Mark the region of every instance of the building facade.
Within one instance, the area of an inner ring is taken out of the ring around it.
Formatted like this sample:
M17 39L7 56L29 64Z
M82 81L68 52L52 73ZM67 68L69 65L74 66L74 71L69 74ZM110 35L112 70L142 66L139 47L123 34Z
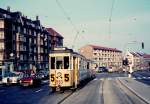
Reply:
M49 58L48 56L53 46L52 41L55 37L54 38L53 34L49 33L46 28L42 26L38 17L37 15L35 20L28 19L25 15L24 17L21 12L11 12L9 7L7 10L5 10L0 8L0 64L2 64L6 66L9 64L12 64L14 68L14 70L33 69L41 69L48 70L49 66ZM63 37L61 37L61 45L63 45ZM60 41L58 39L58 41L56 43Z
M120 70L118 69L122 68L122 51L118 50L115 48L110 48L98 46L92 45L88 45L81 47L79 50L79 52L87 58L93 61L97 64L98 67L102 67L103 66L108 68L112 68L114 70L112 71Z
M128 64L130 64L126 67L129 67L131 65L133 71L140 70L149 69L150 67L150 55L145 53L134 52L130 52L128 51L126 52L124 57L128 59ZM125 68L127 69L128 72L129 70L129 68Z
M61 34L57 32L52 28L46 28L49 33L50 35L51 33L51 44L50 42L51 46L51 50L55 49L53 48L55 47L59 47L63 46L63 39L62 35L59 35Z

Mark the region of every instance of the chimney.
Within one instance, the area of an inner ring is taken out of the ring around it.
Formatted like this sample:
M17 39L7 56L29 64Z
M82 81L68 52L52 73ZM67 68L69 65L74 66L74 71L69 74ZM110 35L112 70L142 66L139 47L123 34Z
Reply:
M39 16L37 14L36 19L37 20L39 20Z
M10 6L7 6L7 11L10 12Z

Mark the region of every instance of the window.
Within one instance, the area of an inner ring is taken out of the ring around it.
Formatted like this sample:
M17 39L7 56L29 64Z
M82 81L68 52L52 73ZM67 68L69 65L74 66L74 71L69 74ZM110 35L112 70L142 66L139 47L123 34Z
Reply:
M0 53L0 60L3 60L3 53Z
M4 49L4 43L0 43L0 49Z
M4 39L4 32L2 32L4 31L0 32L0 39Z
M55 69L55 57L51 57L51 69Z
M56 57L56 69L63 69L63 58L61 57Z
M66 56L64 58L64 69L69 69L69 58L70 57Z
M26 28L24 28L24 34L26 34Z
M13 31L15 31L15 25L13 25Z
M20 60L23 60L23 55L20 55Z
M19 25L18 28L18 32L22 31L21 30Z
M0 28L4 28L4 20L0 20Z

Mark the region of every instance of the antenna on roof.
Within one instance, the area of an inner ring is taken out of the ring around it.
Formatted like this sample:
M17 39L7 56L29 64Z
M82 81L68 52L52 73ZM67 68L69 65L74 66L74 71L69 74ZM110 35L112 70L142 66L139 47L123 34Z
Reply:
M7 6L7 11L10 12L10 6Z

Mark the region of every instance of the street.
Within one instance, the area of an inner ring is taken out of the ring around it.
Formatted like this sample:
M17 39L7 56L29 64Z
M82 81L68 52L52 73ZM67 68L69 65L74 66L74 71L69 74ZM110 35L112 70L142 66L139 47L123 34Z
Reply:
M51 90L48 85L48 82L38 87L30 87L24 88L16 85L14 86L4 86L0 85L0 100L1 104L145 104L147 103L133 93L126 87L123 84L120 80L122 78L126 79L127 81L126 77L127 75L123 73L99 73L95 76L97 77L85 85L83 88L78 89L74 92L73 93L70 89L64 92L65 93L61 92L52 93ZM133 81L135 81L134 78Z

